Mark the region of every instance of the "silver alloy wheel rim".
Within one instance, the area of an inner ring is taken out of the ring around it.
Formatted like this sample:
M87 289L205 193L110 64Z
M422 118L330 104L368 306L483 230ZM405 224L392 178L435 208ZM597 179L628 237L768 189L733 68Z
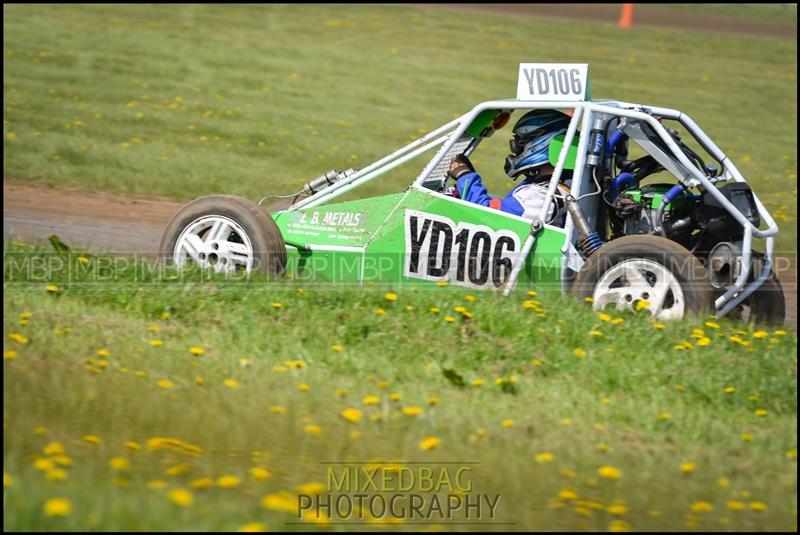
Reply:
M217 272L232 273L240 269L251 272L253 264L253 247L247 234L239 224L227 217L216 215L209 215L200 217L185 227L177 239L173 254L174 262L177 267L183 267L189 259L203 268L210 268Z
M660 263L646 259L629 259L615 265L605 272L596 285L593 295L593 310L604 310L609 304L615 304L617 309L634 309L636 303L642 301L647 302L647 308L654 317L664 320L679 319L683 318L685 310L685 302L683 290L675 275Z

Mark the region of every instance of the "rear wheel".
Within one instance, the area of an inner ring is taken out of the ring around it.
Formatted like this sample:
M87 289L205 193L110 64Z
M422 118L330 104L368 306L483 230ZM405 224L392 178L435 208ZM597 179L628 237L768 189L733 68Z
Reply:
M643 236L626 236L609 242L588 258L577 275L572 291L580 298L591 297L594 310L603 310L610 305L618 309L648 309L653 317L664 320L681 319L688 313L705 313L711 309L711 287L707 270L693 254L681 245L662 237L647 235Z
M261 271L272 274L279 274L284 270L286 263L285 243L275 222L256 204L242 197L223 195L217 195L197 199L184 206L172 219L165 230L160 247L162 257L179 267L192 263L218 272Z

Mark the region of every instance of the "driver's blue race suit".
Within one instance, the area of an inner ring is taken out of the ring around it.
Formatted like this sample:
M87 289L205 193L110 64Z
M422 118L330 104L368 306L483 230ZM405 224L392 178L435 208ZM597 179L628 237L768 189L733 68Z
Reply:
M480 175L476 172L470 171L458 178L455 186L458 193L458 197L469 202L497 209L511 214L528 218L532 218L540 216L545 199L548 181L542 182L540 177L537 184L531 179L527 179L516 185L502 198L489 195ZM554 209L558 216L563 216L563 210L559 210L559 204L554 197L545 222L555 222Z

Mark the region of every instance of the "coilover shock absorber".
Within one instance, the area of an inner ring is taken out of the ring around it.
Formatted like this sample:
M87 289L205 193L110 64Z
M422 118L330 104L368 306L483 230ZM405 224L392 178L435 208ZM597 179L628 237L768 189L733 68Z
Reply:
M566 207L571 216L580 238L579 246L584 258L587 258L602 246L603 242L597 231L592 230L588 224L575 198L571 195L567 195L565 198Z

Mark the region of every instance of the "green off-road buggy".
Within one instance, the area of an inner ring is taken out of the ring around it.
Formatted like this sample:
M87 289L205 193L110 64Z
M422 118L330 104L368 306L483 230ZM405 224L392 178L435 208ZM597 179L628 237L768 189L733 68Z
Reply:
M257 270L337 283L431 284L439 281L508 294L519 281L539 287L550 283L591 302L598 311L606 307L646 309L658 319L677 319L692 311L782 324L785 313L783 290L771 267L777 226L734 164L688 115L676 110L617 101L589 100L587 65L521 64L517 99L482 102L465 114L360 170L330 171L306 184L302 191L266 208L243 198L223 195L199 198L183 207L168 225L161 243L161 254L180 267L189 261L219 271ZM550 145L550 160L554 168L540 216L525 218L454 198L447 173L453 157L470 154L514 115L534 109L560 109L572 115L567 131ZM405 190L381 196L336 202L338 198L430 151L435 153ZM545 223L545 213L554 202L567 211L559 224ZM753 251L754 239L764 240L764 252ZM684 142L676 130L688 132Z

